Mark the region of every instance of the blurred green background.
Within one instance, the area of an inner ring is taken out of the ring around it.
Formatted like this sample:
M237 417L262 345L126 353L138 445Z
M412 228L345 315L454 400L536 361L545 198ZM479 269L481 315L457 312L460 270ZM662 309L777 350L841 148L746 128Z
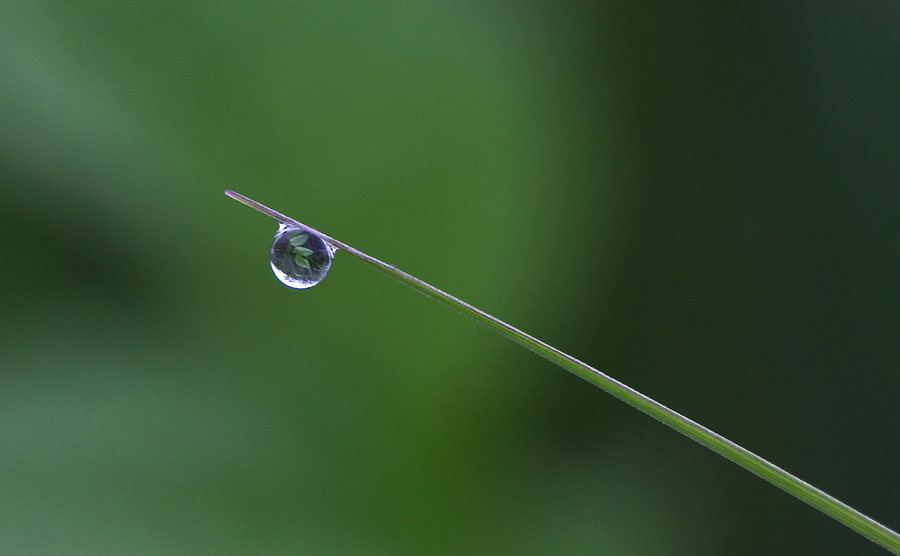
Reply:
M641 2L161 2L1 0L0 10L0 553L14 555L310 554L315 555L520 554L883 554L882 550L835 522L571 375L339 252L328 279L310 291L281 287L267 265L274 222L223 196L226 187L241 192L424 279L563 349L742 444L893 528L900 527L900 103L900 10L896 2L645 3Z

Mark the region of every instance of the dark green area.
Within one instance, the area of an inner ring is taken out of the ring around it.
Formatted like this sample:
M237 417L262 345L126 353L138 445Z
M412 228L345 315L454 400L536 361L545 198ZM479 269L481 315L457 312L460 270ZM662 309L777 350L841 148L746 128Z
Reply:
M5 0L0 7L0 548L3 554L691 554L884 554L863 538L605 394L338 252L327 279L309 291L293 291L275 281L267 261L275 223L223 196L223 189L237 190L475 304L686 414L895 529L900 527L900 293L900 9L895 2L743 3L527 2L390 3L84 2Z

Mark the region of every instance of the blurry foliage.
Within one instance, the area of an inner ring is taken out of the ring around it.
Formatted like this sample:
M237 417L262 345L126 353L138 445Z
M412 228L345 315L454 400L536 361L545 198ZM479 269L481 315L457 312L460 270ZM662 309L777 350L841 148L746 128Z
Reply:
M423 278L596 365L896 528L898 514L900 313L900 214L900 11L893 2L652 5L632 2L402 3L77 2L6 0L0 5L0 308L0 552L11 554L449 554L453 553L584 554L881 554L876 546L585 384L338 253L328 280L308 292L289 291L273 280L266 260L274 224L224 198L222 189L239 190Z

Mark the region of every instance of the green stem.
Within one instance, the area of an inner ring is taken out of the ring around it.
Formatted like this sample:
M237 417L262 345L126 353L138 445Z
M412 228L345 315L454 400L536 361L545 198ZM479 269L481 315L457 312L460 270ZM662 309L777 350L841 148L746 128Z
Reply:
M534 352L562 368L578 376L744 468L779 488L814 507L895 554L900 555L900 535L890 529L735 443L594 368L475 307L398 269L328 236L251 199L232 191L224 191L228 196L275 219L307 230L342 250L422 293L461 312L486 325L500 334Z

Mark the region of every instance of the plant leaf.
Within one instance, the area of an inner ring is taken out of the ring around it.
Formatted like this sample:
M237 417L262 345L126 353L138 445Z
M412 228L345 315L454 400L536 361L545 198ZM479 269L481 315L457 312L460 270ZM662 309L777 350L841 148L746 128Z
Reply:
M308 270L311 270L309 263L304 257L300 255L296 255L294 261L295 259L295 264L300 267L304 268Z

